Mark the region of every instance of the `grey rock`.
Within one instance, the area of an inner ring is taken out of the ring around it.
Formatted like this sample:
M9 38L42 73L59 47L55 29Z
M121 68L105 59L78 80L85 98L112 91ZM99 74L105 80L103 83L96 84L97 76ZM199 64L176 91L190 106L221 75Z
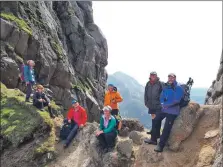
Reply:
M135 144L141 145L143 143L143 139L142 141L143 136L140 132L134 131L133 131L129 133L129 138L132 139Z
M27 49L28 44L29 34L25 33L27 32L21 31L20 30L19 39L17 45L15 46L15 50L17 54L21 55L25 55L27 53L25 53Z
M126 156L124 157L130 158L132 154L133 146L133 141L130 139L126 139L128 140L119 141L117 145L117 150L120 154Z
M13 31L7 40L8 43L14 48L17 44L19 40L19 38L20 32L18 28L14 28Z
M199 110L200 106L199 104L195 103L189 103L189 105L181 109L180 115L177 118L174 122L174 124L171 131L170 136L168 141L169 149L173 151L177 151L180 147L181 142L187 138L192 132L195 126L200 118L203 114L204 112L203 110Z
M0 17L1 26L0 24L1 30L0 39L3 40L5 40L9 35L12 31L14 26L9 22L1 18Z
M0 61L1 65L1 82L2 82L9 88L15 88L17 86L19 74L19 68L15 61L8 57L2 57Z
M123 119L122 122L122 127L119 134L121 136L126 136L124 137L128 136L128 134L132 131L138 131L140 132L144 130L144 128L142 124L140 124L140 122L136 119Z

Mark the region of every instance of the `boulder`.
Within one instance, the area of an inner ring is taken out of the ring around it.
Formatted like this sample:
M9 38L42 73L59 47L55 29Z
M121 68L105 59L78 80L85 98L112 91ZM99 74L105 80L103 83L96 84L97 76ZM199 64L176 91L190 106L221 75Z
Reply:
M1 24L0 25L1 29L0 38L1 40L5 40L9 35L12 31L14 26L9 22L1 18L0 19Z
M199 110L200 106L199 104L195 103L189 103L189 105L181 109L180 114L174 122L168 142L169 148L170 149L173 151L177 151L180 147L181 142L187 138L188 137L189 137L193 130L199 119L202 115L203 114L203 110Z
M140 132L144 130L144 128L142 124L136 119L123 119L122 122L122 127L119 134L121 136L128 136L128 134L132 131L138 131Z
M9 88L14 88L16 87L18 83L19 73L20 73L19 68L15 61L8 57L2 57L0 61L1 65L1 82L2 82Z
M132 139L133 143L138 144L136 145L141 145L143 142L143 138L142 140L143 136L140 132L136 131L133 131L129 133L129 138Z
M133 146L133 141L130 139L126 139L128 140L119 141L117 145L117 151L122 155L128 158L130 158L132 154Z

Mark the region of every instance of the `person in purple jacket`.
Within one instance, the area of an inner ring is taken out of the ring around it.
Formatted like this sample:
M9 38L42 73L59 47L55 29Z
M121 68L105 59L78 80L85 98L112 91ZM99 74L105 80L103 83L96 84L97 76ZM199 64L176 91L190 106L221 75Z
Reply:
M158 146L153 150L157 152L162 152L169 137L175 118L176 119L180 112L180 108L179 104L181 99L182 99L184 93L182 87L177 83L175 74L172 73L168 75L168 82L164 85L160 98L161 103L162 107L162 112L156 115L155 119L154 117L155 128L151 135L151 139L147 142L145 143L156 145ZM166 119L165 124L162 133L160 137L160 141L157 145L157 137L160 131L160 127L155 124L159 125L160 123L165 117Z

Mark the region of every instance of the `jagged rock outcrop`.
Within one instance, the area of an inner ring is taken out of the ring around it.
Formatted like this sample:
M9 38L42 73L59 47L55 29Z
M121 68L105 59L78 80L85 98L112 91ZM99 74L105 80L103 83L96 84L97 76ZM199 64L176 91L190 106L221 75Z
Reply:
M216 80L214 80L210 88L208 89L205 101L205 104L212 105L210 104L219 105L223 105L223 51L220 59L220 66L218 71L217 74Z
M74 1L34 1L30 2L21 1L17 2L1 2L1 32L0 36L1 44L1 80L7 87L12 88L18 87L22 90L24 90L18 83L19 66L32 58L36 63L35 70L37 82L49 87L53 92L53 98L57 104L63 105L65 110L69 107L72 98L76 98L80 101L82 105L88 109L89 121L98 120L99 108L102 104L107 75L105 69L107 62L108 53L106 40L98 26L94 22L93 17L92 2Z

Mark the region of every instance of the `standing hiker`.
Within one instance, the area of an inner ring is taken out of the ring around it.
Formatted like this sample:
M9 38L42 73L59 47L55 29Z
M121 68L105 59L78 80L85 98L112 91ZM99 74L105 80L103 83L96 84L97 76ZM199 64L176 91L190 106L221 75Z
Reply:
M109 84L108 86L108 90L105 95L104 102L104 106L110 106L112 109L111 114L116 117L118 118L116 119L118 124L118 130L122 129L121 128L122 123L121 122L121 118L120 116L118 103L122 102L123 100L123 99L120 94L117 90L117 89L113 84Z
M50 115L51 118L55 118L55 115L53 114L50 102L50 100L46 95L44 92L44 87L41 85L37 85L37 86L36 90L33 96L33 105L42 111L44 110L42 109L46 106L48 107L48 111Z
M145 88L144 99L145 106L148 108L148 112L151 116L152 120L152 129L149 133L148 131L147 134L151 134L155 124L154 123L154 118L155 118L157 113L161 112L162 107L161 106L160 99L160 95L162 91L162 84L163 84L159 79L156 72L155 71L150 73L149 81L147 83ZM156 125L159 126L156 128L160 128L161 127L161 123ZM159 138L160 134L159 133L157 137Z
M32 60L28 60L27 63L27 65L25 65L23 70L24 78L27 88L26 94L26 98L25 100L26 102L30 102L29 99L32 92L32 88L36 81L35 80L34 69L33 69L35 65L34 61Z
M160 98L162 106L162 112L158 113L155 118L154 120L155 128L152 132L151 136L151 140L146 143L156 145L157 143L157 136L160 132L160 128L156 128L159 127L156 125L160 124L165 117L166 119L165 124L162 133L160 137L160 141L154 151L158 152L162 152L169 137L174 121L180 113L180 102L184 94L182 87L177 83L175 74L172 73L168 75L168 82L164 85L162 93Z

